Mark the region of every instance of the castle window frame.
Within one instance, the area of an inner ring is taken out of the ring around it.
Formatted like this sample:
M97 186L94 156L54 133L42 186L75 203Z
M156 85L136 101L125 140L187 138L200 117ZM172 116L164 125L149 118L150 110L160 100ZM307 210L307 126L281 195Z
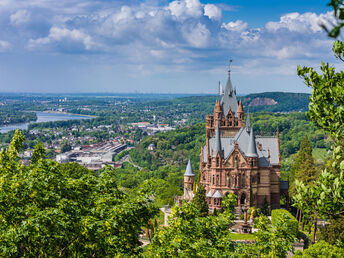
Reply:
M234 160L234 167L237 168L238 168L239 165L237 164L239 163L238 160L238 156L236 156Z

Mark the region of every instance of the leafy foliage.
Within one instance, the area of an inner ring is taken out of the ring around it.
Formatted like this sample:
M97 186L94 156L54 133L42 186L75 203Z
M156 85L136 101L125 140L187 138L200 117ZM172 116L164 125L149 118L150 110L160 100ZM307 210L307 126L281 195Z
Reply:
M159 229L155 235L152 243L148 248L149 256L160 257L172 257L176 256L185 257L224 257L234 251L234 245L230 238L230 233L228 229L230 221L223 215L215 216L209 216L205 217L199 216L199 211L193 203L184 203L181 207L176 206L172 208L172 213L169 218L169 226Z
M323 240L327 242L332 245L336 244L339 242L343 244L344 242L344 219L342 218L338 219L330 220L330 224L325 225L325 226L322 230L321 228L320 240Z
M307 184L313 182L318 176L319 172L315 165L314 158L313 158L311 145L307 135L305 135L300 145L300 149L295 158L295 160L290 170L290 174L289 178L290 186L289 191L292 197L295 192L295 180L298 180Z
M196 191L194 198L193 197L192 202L199 211L199 216L200 216L204 217L208 215L208 212L209 208L206 199L206 191L203 185L199 184Z
M113 256L119 254L133 255L138 253L140 244L139 237L141 229L156 212L150 200L151 192L146 187L131 194L126 194L118 189L114 180L114 170L107 169L97 176L91 171L75 163L59 164L48 159L43 159L42 149L39 145L36 149L35 159L28 168L19 162L18 155L24 139L22 133L17 131L8 149L1 152L0 157L0 255L5 257L14 256L83 256L108 255Z
M269 219L265 216L260 216L257 220L256 218L255 227L259 229L257 233L255 233L256 237L256 241L254 249L258 254L264 254L268 257L287 257L287 253L290 251L293 251L293 244L297 239L297 232L295 232L295 218L291 216L288 212L278 212L275 216L275 218L272 224L269 224Z
M311 246L303 252L299 251L297 251L293 257L298 258L340 258L344 256L344 249L338 247L327 243L324 241L319 241Z
M272 225L276 226L282 223L281 222L280 220L284 220L285 225L293 235L297 235L298 233L298 222L292 214L286 210L280 209L273 209L271 213L271 221Z

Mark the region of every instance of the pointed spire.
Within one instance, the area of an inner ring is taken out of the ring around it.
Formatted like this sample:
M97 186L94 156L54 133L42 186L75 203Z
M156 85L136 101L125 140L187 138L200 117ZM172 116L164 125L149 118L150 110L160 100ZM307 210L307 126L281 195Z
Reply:
M222 151L221 142L220 133L219 122L217 122L217 125L215 133L215 144L214 155L216 156L218 152L220 152L220 156L222 156Z
M231 68L230 70L231 67L231 64L233 60L231 59L229 60L228 71L228 76L230 77Z
M194 174L190 159L189 158L188 162L184 175L185 176L195 176L195 174Z
M219 87L218 85L219 89L218 88L219 92L218 92L220 97L221 96L223 95L223 88L221 83L219 80Z
M240 99L237 112L240 113L240 112L243 113L243 109L242 102Z
M248 149L246 155L248 157L258 157L258 156L256 148L255 136L254 135L253 129L251 126L250 131L250 136L249 140Z
M229 67L228 74L228 78L224 92L222 96L221 103L223 110L223 115L227 115L229 110L232 110L233 114L237 115L236 114L238 107L238 103L237 101L235 92L234 92L230 77L230 65ZM232 61L233 60L230 60L230 64Z
M251 127L250 122L250 117L249 108L248 110L246 122L246 128L247 132L249 132Z

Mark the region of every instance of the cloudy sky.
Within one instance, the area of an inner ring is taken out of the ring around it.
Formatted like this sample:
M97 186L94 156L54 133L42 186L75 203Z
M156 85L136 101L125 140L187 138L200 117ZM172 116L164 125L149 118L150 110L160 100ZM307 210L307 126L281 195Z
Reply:
M228 60L233 58L232 69L232 81L240 94L268 91L281 91L304 92L309 91L296 74L297 64L319 67L320 60L336 63L330 51L332 42L318 24L327 22L333 19L326 0L290 0L286 1L270 0L229 0L225 1L209 0L178 0L172 1L133 0L0 0L0 92L106 92L183 93L216 93L218 81L226 82Z

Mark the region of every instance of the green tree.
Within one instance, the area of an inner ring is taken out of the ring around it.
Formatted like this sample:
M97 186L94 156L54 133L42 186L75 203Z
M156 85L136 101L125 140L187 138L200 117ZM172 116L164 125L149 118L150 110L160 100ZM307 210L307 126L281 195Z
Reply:
M208 215L209 208L206 199L206 191L203 185L199 184L197 188L196 194L192 200L192 202L199 211L199 215L204 217Z
M148 248L148 252L150 256L159 257L173 257L177 256L184 257L222 257L234 252L234 244L230 239L230 231L228 230L230 221L223 216L211 216L203 217L199 216L199 211L193 203L187 203L185 201L181 207L175 206L172 209L172 213L169 218L169 226L161 228L155 233L152 243Z
M139 238L142 228L157 211L152 205L151 198L151 193L148 188L143 188L132 194L126 194L118 189L114 180L115 176L113 170L107 169L97 176L91 171L75 163L60 164L48 159L42 159L39 145L35 150L35 160L27 167L22 165L19 160L18 155L25 139L21 132L17 131L9 147L0 153L0 256L4 257L21 256L31 257L48 256L80 257L85 256L115 256L119 254L135 255L140 252L140 243Z
M274 220L272 224L270 224L268 218L265 216L261 216L256 220L255 225L259 230L255 233L256 237L256 242L253 248L255 254L260 255L265 255L262 257L287 257L287 253L290 251L293 251L293 244L297 239L297 228L295 229L295 222L297 226L297 222L294 217L287 212L276 215Z
M289 176L290 187L289 191L291 196L295 194L295 180L298 180L302 182L309 183L313 182L317 178L318 174L317 168L316 168L313 156L312 155L312 148L309 139L307 135L305 135L300 145L300 149L296 156L293 164L290 170L290 178Z

